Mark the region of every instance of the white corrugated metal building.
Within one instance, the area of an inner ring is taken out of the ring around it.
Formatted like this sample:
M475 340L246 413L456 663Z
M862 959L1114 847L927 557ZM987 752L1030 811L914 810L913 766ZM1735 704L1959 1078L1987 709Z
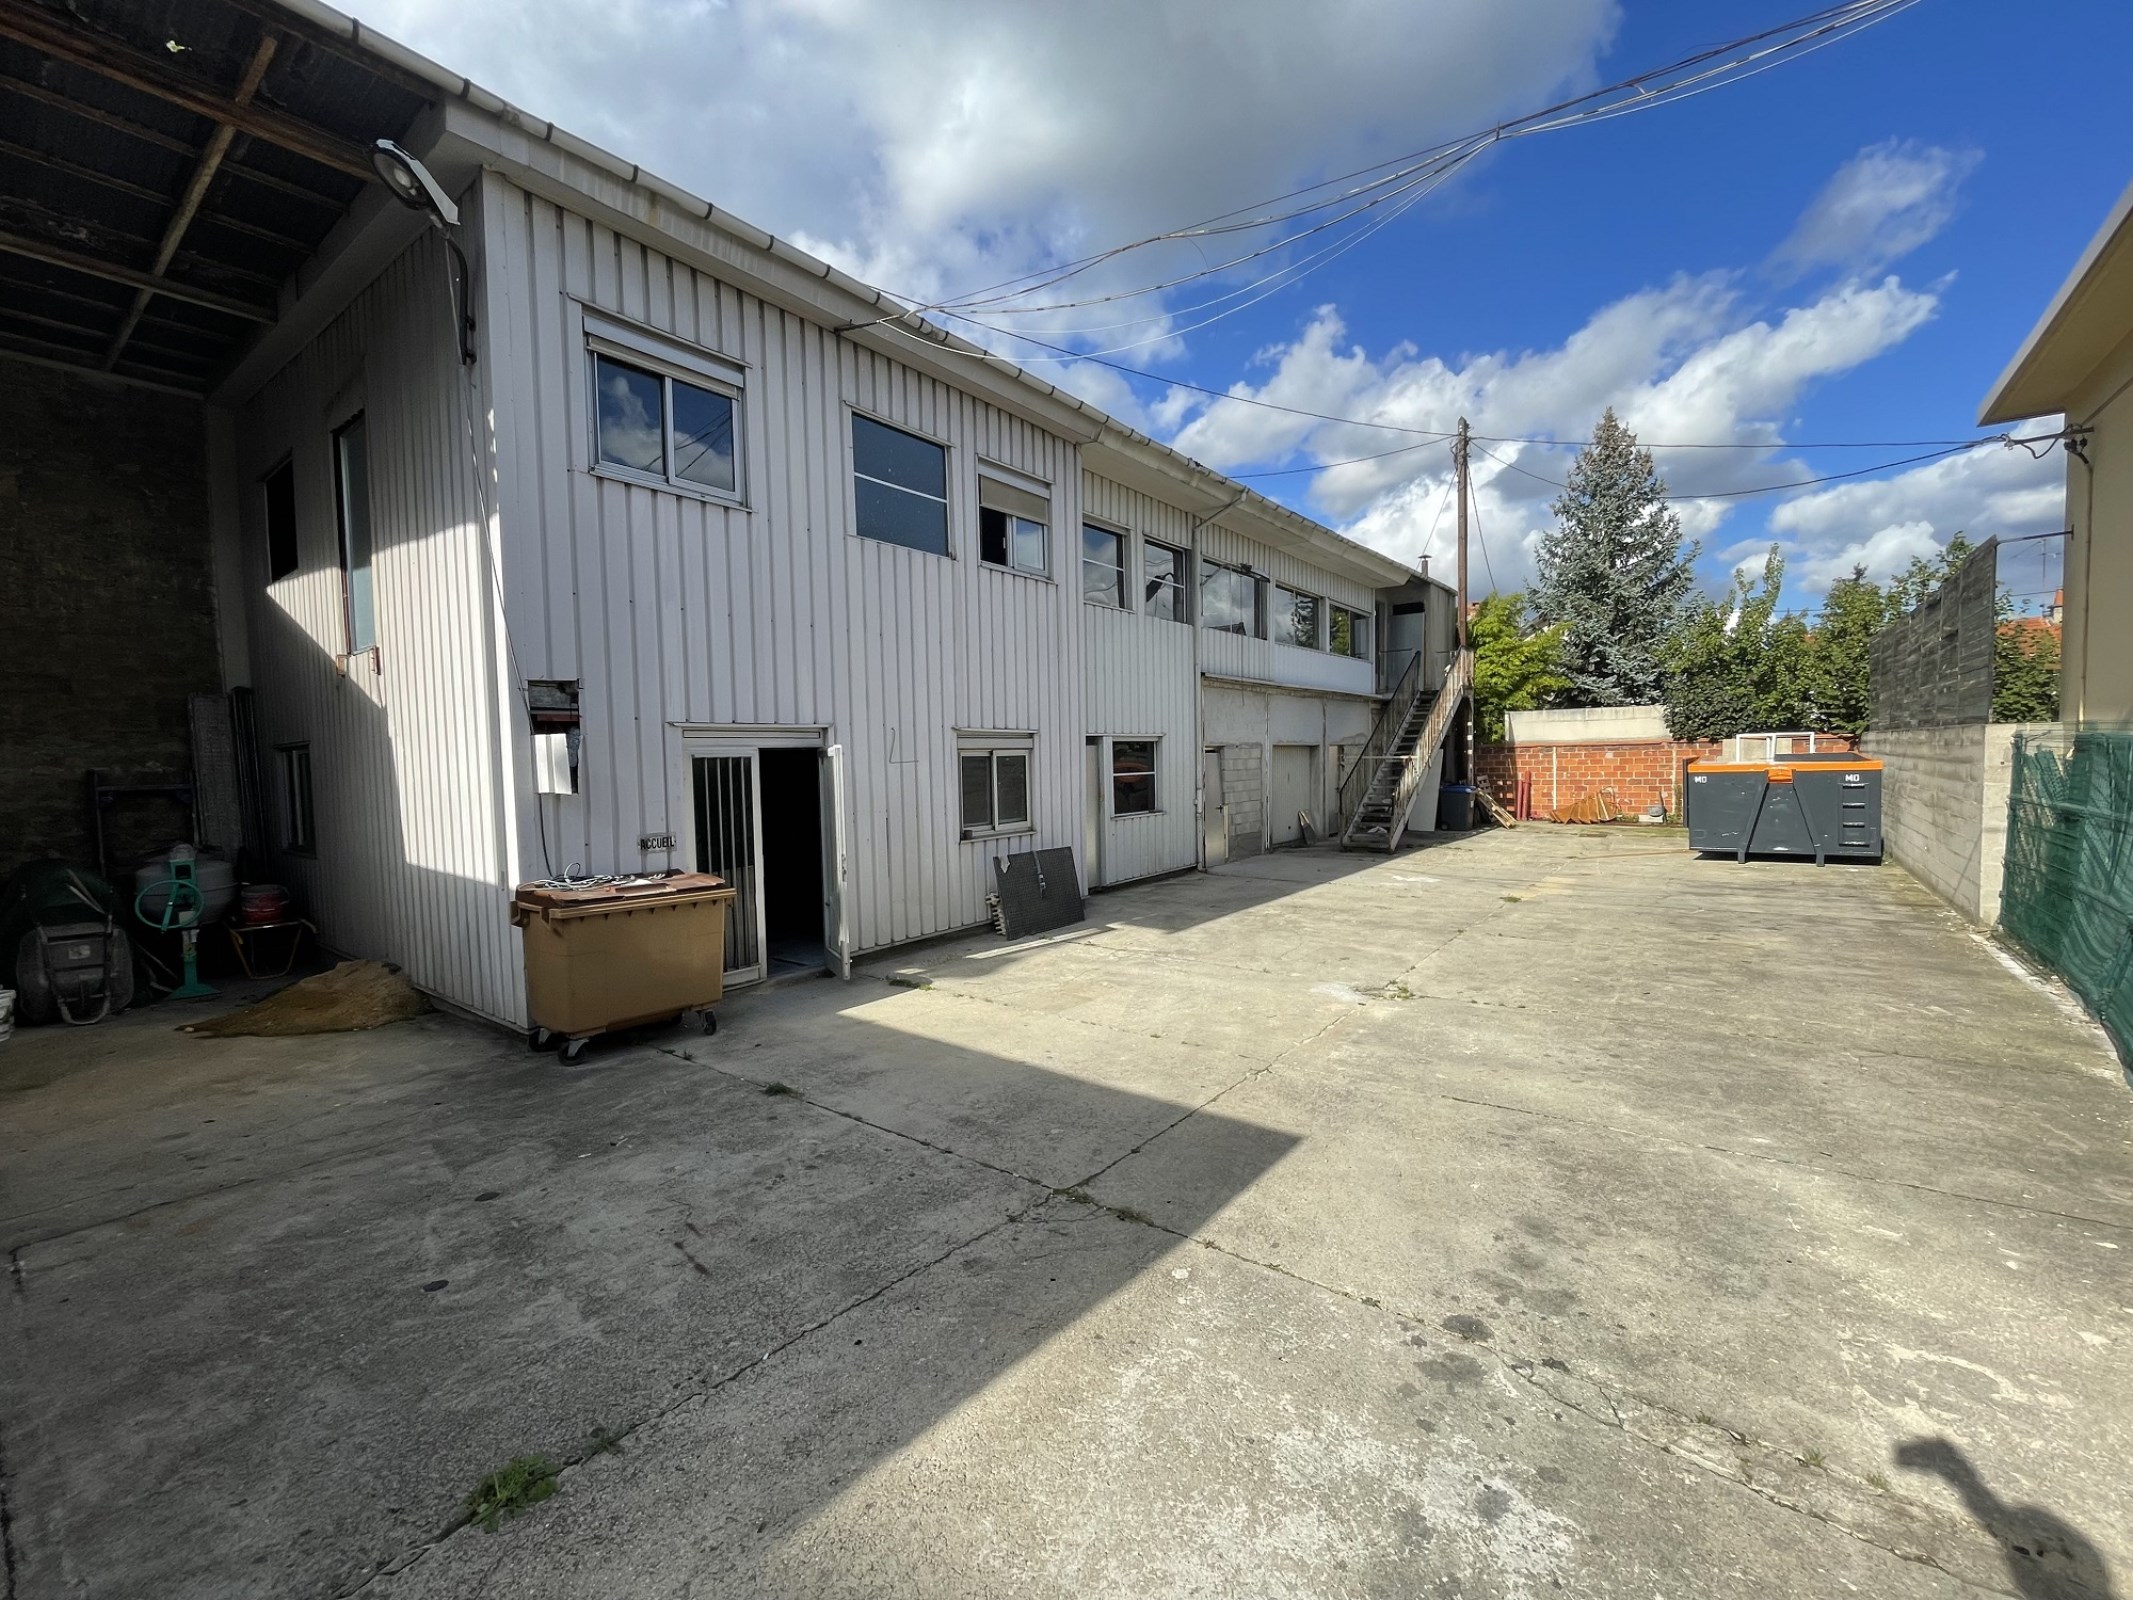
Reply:
M1385 598L1415 574L1120 425L1040 380L906 317L879 293L315 5L287 7L308 33L433 94L401 138L459 207L449 236L375 186L352 202L211 396L213 527L225 678L254 692L273 858L333 950L399 960L424 989L474 1014L524 1023L517 937L504 915L512 884L555 874L703 866L742 888L728 953L734 983L982 923L996 856L1070 846L1092 888L1233 858L1333 826L1339 776L1379 710Z

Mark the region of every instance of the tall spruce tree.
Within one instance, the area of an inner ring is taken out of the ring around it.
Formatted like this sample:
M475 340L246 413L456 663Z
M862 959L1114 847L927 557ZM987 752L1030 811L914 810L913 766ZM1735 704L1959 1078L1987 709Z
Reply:
M1574 465L1564 493L1552 506L1559 523L1539 547L1533 603L1537 621L1562 630L1562 669L1571 686L1562 697L1569 704L1600 706L1650 704L1662 699L1667 645L1682 623L1691 592L1696 545L1685 541L1651 457L1609 408Z

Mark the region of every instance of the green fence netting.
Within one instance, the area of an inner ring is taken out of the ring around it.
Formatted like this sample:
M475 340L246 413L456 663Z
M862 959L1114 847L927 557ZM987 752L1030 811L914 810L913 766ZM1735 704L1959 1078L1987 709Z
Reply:
M2105 1026L2122 1060L2133 1066L2133 732L2078 731L2016 737L2000 926L2026 951L2060 975Z

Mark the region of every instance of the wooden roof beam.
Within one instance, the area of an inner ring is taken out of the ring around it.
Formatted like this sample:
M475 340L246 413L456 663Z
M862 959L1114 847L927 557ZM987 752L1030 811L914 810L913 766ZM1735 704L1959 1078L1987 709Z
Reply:
M165 62L108 37L60 22L56 14L28 0L0 0L0 34L57 59L273 144L327 168L370 182L375 176L366 152L358 144L267 106L239 104L228 95L174 73Z
M271 325L277 318L274 310L231 297L158 278L139 270L8 231L0 230L0 251L136 288L148 288L169 298L249 321Z
M200 157L190 182L167 224L150 271L153 277L162 281L184 235L194 219L238 129L225 120L219 123ZM232 106L242 109L250 104L277 50L277 38L270 32L262 36L232 96ZM143 287L137 289L130 307L112 337L101 363L105 371L113 369L156 291Z

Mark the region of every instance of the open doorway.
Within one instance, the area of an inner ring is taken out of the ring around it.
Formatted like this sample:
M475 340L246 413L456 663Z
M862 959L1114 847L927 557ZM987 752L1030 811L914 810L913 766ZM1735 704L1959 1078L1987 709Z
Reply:
M775 977L804 970L821 971L825 966L821 750L797 748L766 748L760 751L762 887L766 977Z

